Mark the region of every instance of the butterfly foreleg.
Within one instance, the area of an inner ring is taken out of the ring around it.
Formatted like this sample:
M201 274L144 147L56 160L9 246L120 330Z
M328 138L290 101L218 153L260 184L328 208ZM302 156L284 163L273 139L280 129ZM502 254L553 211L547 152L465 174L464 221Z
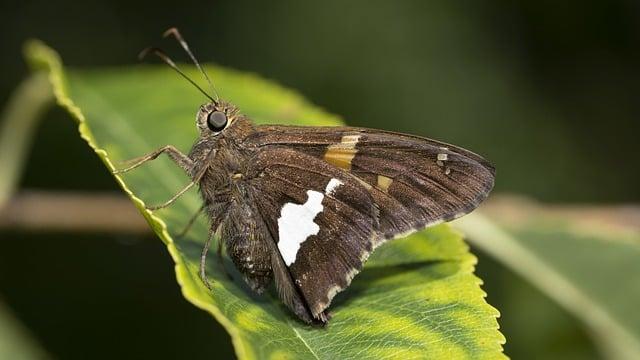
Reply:
M171 160L184 170L185 172L190 173L193 167L193 160L170 144L165 146L145 155L126 161L124 163L126 167L114 171L113 174L121 174L134 169L151 160L155 159L162 154L165 153L169 156Z
M170 159L184 170L189 176L193 172L194 162L190 157L184 154L170 144L140 157L125 161L128 166L114 171L113 174L121 174L132 170L147 162L155 159L162 154L165 153L169 155ZM170 205L178 198L192 187L203 175L207 167L203 167L196 175L188 185L166 202L160 205L147 207L150 210L156 210Z

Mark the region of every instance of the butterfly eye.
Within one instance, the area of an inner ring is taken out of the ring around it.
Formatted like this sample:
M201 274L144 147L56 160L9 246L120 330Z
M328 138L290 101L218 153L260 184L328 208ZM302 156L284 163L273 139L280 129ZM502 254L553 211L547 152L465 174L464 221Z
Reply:
M226 126L228 121L226 114L220 111L213 111L208 115L207 124L209 129L214 132L219 132L223 130Z

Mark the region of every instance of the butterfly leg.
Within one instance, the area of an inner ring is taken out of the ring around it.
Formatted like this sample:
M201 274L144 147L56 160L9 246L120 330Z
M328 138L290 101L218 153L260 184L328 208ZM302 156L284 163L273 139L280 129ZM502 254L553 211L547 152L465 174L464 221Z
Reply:
M176 194L170 199L164 203L158 205L152 206L147 206L145 207L149 210L157 210L163 208L164 208L170 205L174 202L182 195L194 186L196 183L195 181L191 181L191 182Z
M223 243L221 239L220 239L218 243L217 253L218 257L218 261L219 265L222 269L222 270L230 280L233 280L232 276L229 273L224 265L224 260L222 252L223 248Z
M128 166L124 168L115 170L113 174L121 174L132 170L147 162L155 159L162 154L165 153L179 166L190 175L194 165L194 161L182 153L172 145L167 145L163 147L140 157L129 160L125 162ZM204 171L200 171L197 180L193 180L184 188L168 201L160 205L147 207L150 210L156 210L170 205L179 197L191 188L199 179L204 173Z
M215 233L215 231L213 228L209 230L209 234L202 251L200 261L199 275L204 284L206 285L209 290L213 290L206 274L206 260L212 239Z
M180 238L186 235L192 227L199 216L203 211L206 207L205 203L199 209L191 218L187 224L183 229L183 230L176 234L175 236L176 238Z
M167 207L177 200L178 198L190 189L202 179L208 168L208 166L202 166L193 177L192 181L176 194L170 199L164 203L159 205L153 206L147 206L146 208L149 210L155 210Z
M165 153L179 166L186 172L189 173L193 167L193 161L187 156L171 145L167 145L163 147L145 155L123 162L128 166L124 168L115 170L113 174L121 174L127 172L136 168L148 161L156 159L161 154Z
M201 254L199 275L201 279L208 289L212 290L211 286L206 273L206 260L214 232L210 231L207 241L204 246ZM219 263L223 271L230 280L233 280L232 276L227 271L224 265L222 251L223 242L220 240L218 243L218 247L217 252Z

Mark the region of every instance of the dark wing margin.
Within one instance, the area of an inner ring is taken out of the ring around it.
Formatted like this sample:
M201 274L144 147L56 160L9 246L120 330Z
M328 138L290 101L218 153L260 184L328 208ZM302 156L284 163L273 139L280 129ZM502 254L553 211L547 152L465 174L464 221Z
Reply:
M269 148L259 152L249 166L247 185L275 244L273 261L276 286L284 303L303 320L309 321L299 314L301 310L299 304L304 304L316 321L323 323L329 319L325 311L335 294L349 285L353 276L359 272L373 247L373 240L378 223L378 213L370 194L359 181L340 170L312 156L286 148ZM286 251L296 242L296 233L299 247L291 252Z
M417 136L363 128L339 127L258 126L257 131L246 141L256 148L284 147L305 153L341 169L358 178L369 191L380 212L380 225L376 245L387 239L394 238L439 223L449 221L471 212L487 197L494 184L495 170L491 164L479 155L456 146Z

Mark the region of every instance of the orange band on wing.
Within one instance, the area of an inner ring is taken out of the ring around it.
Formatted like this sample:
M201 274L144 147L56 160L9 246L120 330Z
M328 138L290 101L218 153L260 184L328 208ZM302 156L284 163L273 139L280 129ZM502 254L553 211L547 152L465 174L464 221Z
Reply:
M329 146L324 156L325 161L333 165L349 171L351 168L351 163L357 152L356 145L361 135L344 135L342 138L340 143Z

